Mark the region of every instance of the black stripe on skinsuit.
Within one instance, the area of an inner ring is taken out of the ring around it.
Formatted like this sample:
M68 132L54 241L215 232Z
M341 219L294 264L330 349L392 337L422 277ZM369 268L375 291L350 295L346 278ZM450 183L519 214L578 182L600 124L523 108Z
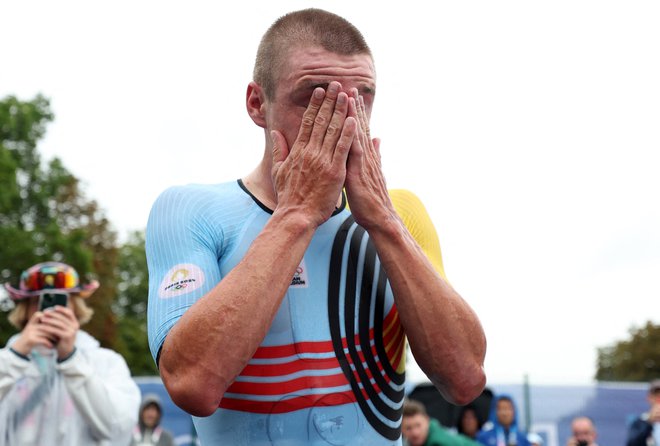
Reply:
M350 228L355 224L353 217L349 216L342 224L335 238L332 249L329 274L328 295L328 313L331 336L334 350L342 371L349 383L359 406L368 423L381 435L391 441L397 440L401 436L400 424L394 428L384 423L373 411L364 397L343 348L339 303L340 299L340 284L343 265L343 252ZM350 297L351 305L344 304L347 311L354 315L355 285L355 277L351 279L351 275L356 276L357 270L347 271L347 287L353 287L353 296L349 296L348 290L346 291L345 300ZM354 340L347 335L347 342L349 346L349 352L355 352ZM374 317L375 321L379 321L382 329L383 304L381 301L379 317ZM378 402L384 404L376 394L376 398L371 402L375 407ZM361 369L361 363L359 359L355 362L357 371ZM354 320L350 319L349 324L353 333ZM354 256L359 255L359 251L352 251ZM401 410L397 410L398 416L399 421ZM382 361L385 366L389 361ZM367 378L366 384L370 385ZM355 260L351 262L356 265ZM386 289L379 286L381 290ZM352 280L353 285L349 285ZM365 385L365 390L369 387ZM383 271L383 280L385 280Z
M378 280L375 308L375 315L384 315L385 293L386 293L387 277L385 271L381 264ZM387 361L380 361L383 365L384 370L393 382L398 385L402 385L405 381L405 373L400 373L395 370L390 363L388 359ZM383 341L382 336L376 337L375 335L374 340L376 351L379 357L384 358L388 358ZM374 318L374 333L383 333L383 318Z
M359 305L359 331L360 345L369 369L373 371L378 371L378 365L372 351L369 335L371 310L371 298L373 290L374 272L376 261L376 250L370 238L367 242L362 276L361 293L361 297ZM398 390L392 387L385 379L381 373L373 373L374 378L376 383L387 397L392 401L401 401L404 396L404 388ZM387 362L389 365L389 358L379 356L382 362ZM382 331L376 332L375 333L383 333Z
M363 388L377 411L391 421L395 421L399 418L396 410L391 407L382 400L374 388L364 368L355 344L355 317L356 303L358 296L356 292L357 286L357 280L358 266L361 260L360 255L360 247L366 232L362 227L358 226L354 231L350 241L350 246L348 258L347 275L345 294L344 317L345 336L347 340L347 346L354 368L358 375ZM360 295L360 302L366 301L368 306L371 295ZM377 367L371 369L372 375L376 375L381 372ZM369 348L367 353L371 353Z

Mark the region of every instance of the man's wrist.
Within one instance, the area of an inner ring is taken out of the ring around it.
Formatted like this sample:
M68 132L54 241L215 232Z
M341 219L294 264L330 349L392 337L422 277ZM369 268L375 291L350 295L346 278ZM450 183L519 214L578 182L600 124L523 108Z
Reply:
M381 219L373 224L367 225L363 225L364 228L369 234L371 238L381 236L388 240L392 240L400 238L404 234L408 232L403 222L397 214L394 212L387 217Z
M272 215L271 220L274 223L282 223L287 229L289 231L297 235L302 235L308 232L314 232L318 225L307 215L301 211L289 208L276 208Z

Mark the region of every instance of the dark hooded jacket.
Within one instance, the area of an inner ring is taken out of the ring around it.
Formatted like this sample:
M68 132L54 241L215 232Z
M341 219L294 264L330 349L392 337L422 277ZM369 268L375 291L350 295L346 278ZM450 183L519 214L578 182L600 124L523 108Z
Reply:
M144 446L148 445L159 446L175 446L173 437L171 433L160 426L160 422L162 415L162 405L159 397L155 394L146 394L143 398L140 408L138 425L134 429L131 446ZM156 425L152 428L146 427L143 420L143 410L150 405L154 405L158 408L159 416Z
M489 418L489 422L477 436L477 441L487 446L531 446L524 432L520 431L517 424L518 416L518 411L512 397L506 394L502 394L493 399ZM501 425L497 419L496 412L497 402L503 399L507 399L511 401L514 409L514 415L512 423L508 430Z

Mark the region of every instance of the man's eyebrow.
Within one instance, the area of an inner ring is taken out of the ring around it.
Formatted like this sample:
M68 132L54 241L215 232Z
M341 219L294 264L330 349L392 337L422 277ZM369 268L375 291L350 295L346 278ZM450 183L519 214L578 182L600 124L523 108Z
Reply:
M300 85L296 88L295 87L295 91L312 91L317 88L320 87L324 89L326 91L328 87L330 82L329 82L308 81L310 82L305 82Z
M312 91L316 88L320 87L327 91L330 82L325 82L312 81L306 82L301 84L295 91L308 91L308 90ZM360 95L375 95L375 87L368 85L363 85L357 88Z

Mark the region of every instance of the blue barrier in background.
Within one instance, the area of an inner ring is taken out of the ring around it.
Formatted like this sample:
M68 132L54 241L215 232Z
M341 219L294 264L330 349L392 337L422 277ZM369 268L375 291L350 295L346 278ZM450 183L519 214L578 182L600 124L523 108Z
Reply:
M588 416L594 420L598 433L597 443L601 446L620 446L625 444L628 423L636 416L649 409L647 399L648 383L597 383L592 385L569 386L553 385L530 385L527 399L524 384L512 385L489 384L488 388L496 395L506 393L514 397L522 427L540 434L544 440L544 446L564 446L570 435L570 423L573 417L580 415ZM178 446L199 446L192 421L191 416L173 403L159 377L134 377L143 395L153 392L160 397L163 407L161 426L172 433ZM524 413L530 413L531 426L524 426Z

